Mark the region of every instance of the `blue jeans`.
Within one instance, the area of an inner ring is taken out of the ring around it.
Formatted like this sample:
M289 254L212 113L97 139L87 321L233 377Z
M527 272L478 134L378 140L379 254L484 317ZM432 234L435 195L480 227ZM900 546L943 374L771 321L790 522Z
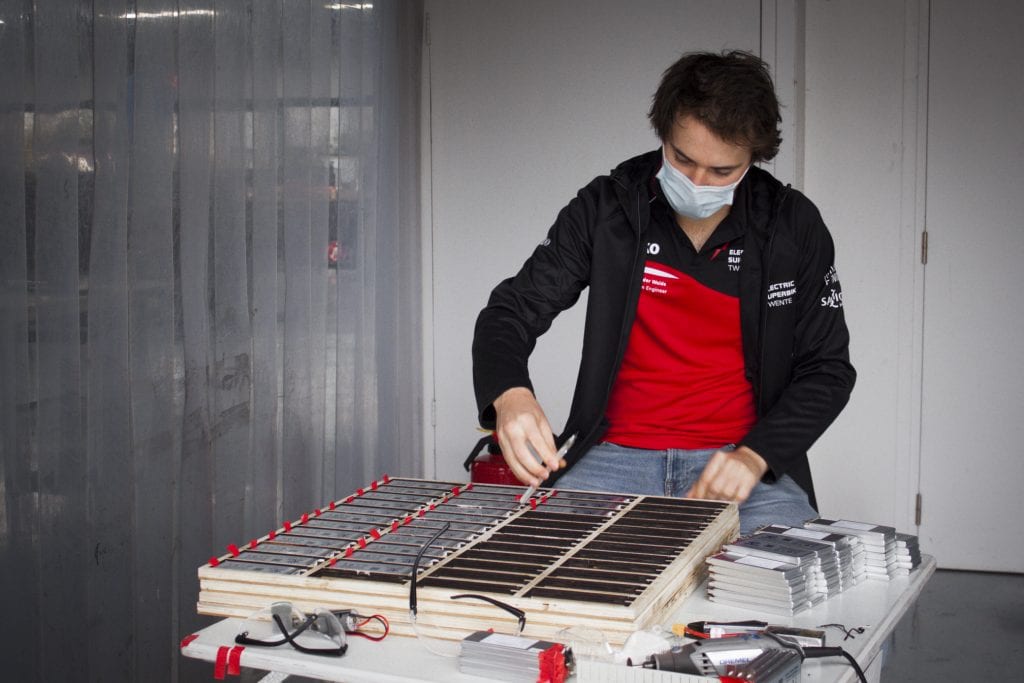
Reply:
M594 447L563 476L555 484L556 488L675 497L681 497L697 480L710 458L718 449L688 450L650 450L631 448L603 441ZM797 526L819 515L808 503L806 494L791 477L785 475L773 484L758 483L746 501L739 506L741 534L746 535L765 525L774 523ZM719 450L732 450L735 446L729 445Z

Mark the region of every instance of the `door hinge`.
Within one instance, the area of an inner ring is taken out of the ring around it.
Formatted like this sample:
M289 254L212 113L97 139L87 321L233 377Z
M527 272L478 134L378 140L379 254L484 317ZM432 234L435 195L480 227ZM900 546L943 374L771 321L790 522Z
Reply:
M927 264L928 260L928 231L926 230L922 232L921 241L921 261L922 265Z
M922 494L917 492L915 503L915 526L920 526L921 522L922 512Z

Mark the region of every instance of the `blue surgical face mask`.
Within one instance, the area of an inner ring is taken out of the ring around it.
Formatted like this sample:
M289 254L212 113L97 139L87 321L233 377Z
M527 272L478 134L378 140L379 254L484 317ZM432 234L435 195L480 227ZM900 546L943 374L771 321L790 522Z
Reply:
M683 173L674 167L666 158L663 149L663 164L656 176L659 181L666 199L672 208L677 214L696 219L707 218L726 205L732 205L735 190L749 169L749 165L737 181L731 184L722 186L697 186Z

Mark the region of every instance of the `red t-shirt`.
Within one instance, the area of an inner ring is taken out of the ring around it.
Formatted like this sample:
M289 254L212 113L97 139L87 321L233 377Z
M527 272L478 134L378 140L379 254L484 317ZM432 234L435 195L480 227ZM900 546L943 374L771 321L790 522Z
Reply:
M739 271L743 253L741 229L727 217L698 253L659 199L654 205L643 284L623 363L614 383L606 413L610 426L603 439L622 445L656 450L713 448L740 442L756 420L752 387L745 377L739 310Z

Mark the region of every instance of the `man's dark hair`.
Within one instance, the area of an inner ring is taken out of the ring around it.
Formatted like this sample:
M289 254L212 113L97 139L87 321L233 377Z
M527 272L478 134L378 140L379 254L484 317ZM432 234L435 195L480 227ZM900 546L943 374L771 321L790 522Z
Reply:
M693 116L724 141L751 148L753 162L771 160L777 154L781 140L779 105L767 64L755 55L741 50L721 53L697 52L685 54L664 72L648 115L654 130L662 141L668 140L673 127L680 117Z

